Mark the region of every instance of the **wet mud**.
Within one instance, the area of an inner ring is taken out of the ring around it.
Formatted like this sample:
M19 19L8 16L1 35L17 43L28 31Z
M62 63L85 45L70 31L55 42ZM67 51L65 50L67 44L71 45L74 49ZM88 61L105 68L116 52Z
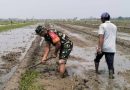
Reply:
M21 55L21 53L19 52L12 52L3 56L1 56L1 57L4 63L5 62L3 65L2 63L0 67L1 72L0 75L3 75L10 72L11 71L11 67L12 68L19 62L18 59ZM2 73L2 71L3 71L3 72Z
M123 49L127 48L120 45L117 46L117 52L115 56L115 60L114 64L115 70L115 79L109 79L108 70L105 60L104 56L100 63L99 70L100 74L98 76L95 72L94 60L96 51L97 41L97 37L92 33L94 30L85 27L69 25L69 27L62 25L55 25L55 28L67 34L73 42L74 43L74 47L66 64L66 71L65 78L61 78L57 69L58 66L56 62L58 61L58 56L57 58L53 58L47 61L45 65L39 65L31 69L38 71L40 75L36 80L34 83L37 83L44 87L45 90L130 90L130 77L129 79L130 73L130 55L128 54L129 50L128 46L126 51ZM18 84L19 79L20 81L21 73L25 72L27 66L33 65L39 62L42 58L45 43L43 39L37 38L32 44L32 45L22 61L17 71L14 75L14 76L6 86L9 86L4 90L11 90L10 87L12 87L12 90L18 90L19 85ZM51 51L48 57L51 57L52 53L54 53L54 48L52 45ZM10 55L6 55L2 57L9 56ZM0 73L2 72L1 70Z
M17 62L17 57L18 59L21 54L21 52L12 52L10 53L9 53L5 55L1 56L2 60L8 62Z
M115 60L114 65L116 71L115 75L115 79L114 80L110 80L108 77L108 72L107 65L105 61L105 58L103 57L100 63L99 69L100 75L96 75L95 73L94 64L93 59L94 61L95 56L97 41L97 37L94 36L93 33L92 34L88 34L92 32L94 31L90 31L91 29L84 28L79 26L71 25L73 26L69 25L68 27L60 25L60 27L57 26L57 29L61 30L65 30L66 29L70 37L74 35L72 34L76 34L81 38L79 38L75 35L78 39L78 40L77 40L73 40L74 44L75 45L73 50L71 54L72 55L78 57L83 58L84 62L79 60L73 60L71 57L68 61L68 66L67 64L68 71L70 74L75 76L75 75L80 77L80 79L83 78L81 81L85 79L87 82L88 80L87 86L90 88L86 89L78 89L81 90L117 90L129 90L130 86L129 80L129 72L130 68L129 66L130 60L129 56L130 56L128 53L130 49L121 44L117 44L117 52L115 56ZM81 40L85 43L80 42L80 44L85 45L83 46L76 44L78 41ZM124 76L120 73L124 73L125 74ZM83 44L86 43L87 45ZM88 33L85 33L86 32Z
M39 56L37 55L39 54L37 54L39 49L41 40L42 40L41 37L35 37L37 38L33 41L31 46L23 59L18 65L18 67L16 71L15 71L13 75L9 80L9 81L4 84L3 90L19 90L19 84L21 77L21 75L25 73L25 72L28 68L29 65L33 64L36 59L35 55Z
M23 59L28 50L31 45L32 41L35 39L34 30L35 26L33 24L32 26L28 26L23 28L16 29L7 31L8 32L1 32L0 35L0 39L1 37L0 42L0 90L3 90L4 85L7 81L11 80L10 79L16 71L18 67L18 65Z

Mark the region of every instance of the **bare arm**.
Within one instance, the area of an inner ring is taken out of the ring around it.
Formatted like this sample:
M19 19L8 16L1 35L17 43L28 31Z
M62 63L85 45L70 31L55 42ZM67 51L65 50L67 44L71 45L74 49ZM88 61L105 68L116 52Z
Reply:
M50 43L46 43L43 56L42 61L43 62L45 62L49 53L50 49Z
M101 53L104 41L104 35L103 34L99 34L99 36L98 47L97 52Z
M59 50L61 46L61 45L60 41L56 43L55 50L54 54L55 56L56 57Z

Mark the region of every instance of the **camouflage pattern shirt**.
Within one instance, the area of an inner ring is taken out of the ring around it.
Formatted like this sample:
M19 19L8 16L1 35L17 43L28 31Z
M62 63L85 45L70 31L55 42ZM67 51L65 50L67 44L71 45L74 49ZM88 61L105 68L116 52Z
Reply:
M59 31L58 31L54 29L53 32L57 34L60 39L61 44L70 43L71 43L71 42L68 36ZM48 34L44 36L45 40L45 41L49 42L54 45L50 36L48 35L50 34ZM52 31L52 30L51 29L51 31Z

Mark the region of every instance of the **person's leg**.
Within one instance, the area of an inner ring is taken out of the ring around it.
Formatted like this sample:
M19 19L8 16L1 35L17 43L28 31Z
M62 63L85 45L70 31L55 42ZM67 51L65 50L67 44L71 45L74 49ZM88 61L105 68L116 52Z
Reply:
M69 56L70 52L71 52L73 47L73 43L71 42L63 44L61 50L60 49L59 60L60 58L59 63L59 70L61 77L64 77L64 72L65 74L66 69L65 65Z
M105 53L98 54L97 52L96 57L94 60L95 66L95 70L97 74L99 74L98 70L99 66L100 59L101 59L104 54Z
M65 65L65 60L61 59L59 61L59 69L60 75L63 79L65 71L66 70Z
M114 60L114 53L105 53L105 56L108 67L109 71L109 78L112 79L114 78L113 73L114 75L114 64L113 66Z

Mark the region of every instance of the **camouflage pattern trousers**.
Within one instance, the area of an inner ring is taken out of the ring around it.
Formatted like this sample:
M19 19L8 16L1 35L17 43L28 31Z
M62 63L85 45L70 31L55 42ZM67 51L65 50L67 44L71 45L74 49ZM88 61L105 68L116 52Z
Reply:
M70 41L68 41L66 42L62 44L61 43L61 47L59 55L59 59L63 59L63 60L67 61L68 58L73 48L73 43Z

